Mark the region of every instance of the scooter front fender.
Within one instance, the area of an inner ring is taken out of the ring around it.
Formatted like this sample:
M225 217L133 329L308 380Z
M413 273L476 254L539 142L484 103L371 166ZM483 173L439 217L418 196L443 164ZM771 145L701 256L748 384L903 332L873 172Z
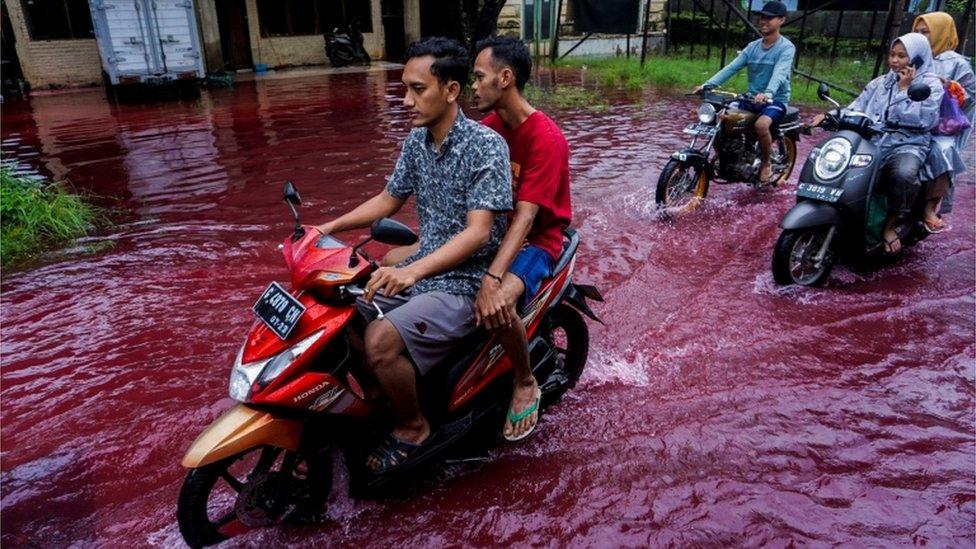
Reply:
M778 226L785 230L789 230L828 225L843 225L843 218L837 208L827 203L810 200L806 200L797 203L784 217Z
M303 429L303 422L277 417L269 413L240 403L223 414L200 434L187 451L181 463L185 468L198 468L258 446L272 446L293 451L297 450Z

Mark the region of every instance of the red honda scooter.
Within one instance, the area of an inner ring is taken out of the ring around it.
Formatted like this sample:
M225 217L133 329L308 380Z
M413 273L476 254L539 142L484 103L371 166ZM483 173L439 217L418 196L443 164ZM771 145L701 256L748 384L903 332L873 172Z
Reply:
M355 301L377 265L361 248L369 240L394 245L410 245L418 239L408 227L387 218L373 224L370 238L353 247L300 223L295 206L302 204L298 192L289 181L283 197L295 216L295 232L284 240L282 251L291 275L290 291L273 281L252 308L257 316L231 371L230 396L239 403L219 417L192 443L181 463L189 469L178 499L177 514L180 531L190 547L212 545L245 530L272 525L309 509L320 510L332 487L332 449L338 449L345 455L352 491L370 493L425 464L433 463L479 424L500 427L512 393L512 366L495 340L481 328L458 344L457 352L417 381L422 408L433 428L431 444L411 460L385 475L375 475L365 467L366 454L393 425L388 409L368 402L357 379L364 370L350 347L347 333L355 323ZM553 273L523 312L532 367L543 394L542 406L553 404L578 381L588 357L588 329L581 314L598 321L585 300L603 300L596 288L572 283L572 275L580 236L570 229Z

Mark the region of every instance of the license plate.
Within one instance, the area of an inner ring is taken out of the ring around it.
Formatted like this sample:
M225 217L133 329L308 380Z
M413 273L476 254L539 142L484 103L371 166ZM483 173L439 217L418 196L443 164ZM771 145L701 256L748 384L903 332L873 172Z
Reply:
M801 197L814 199L827 202L837 202L843 194L843 189L828 187L828 186L806 183L799 183L797 187L797 195Z
M684 133L695 135L702 135L710 137L716 135L718 131L718 127L699 123L694 123L683 129Z
M257 317L270 329L283 340L287 338L307 308L276 282L272 282L257 301L252 308Z

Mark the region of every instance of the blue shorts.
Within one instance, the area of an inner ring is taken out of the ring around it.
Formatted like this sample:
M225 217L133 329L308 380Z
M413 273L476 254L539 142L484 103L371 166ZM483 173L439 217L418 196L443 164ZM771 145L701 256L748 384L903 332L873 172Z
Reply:
M740 101L736 103L738 109L769 117L774 124L778 124L784 119L787 109L787 105L781 102L776 102L765 104L746 101Z
M518 308L521 312L539 290L544 279L551 277L554 266L554 262L550 255L539 247L531 245L527 245L518 253L508 271L518 277L524 283L524 291L519 301Z

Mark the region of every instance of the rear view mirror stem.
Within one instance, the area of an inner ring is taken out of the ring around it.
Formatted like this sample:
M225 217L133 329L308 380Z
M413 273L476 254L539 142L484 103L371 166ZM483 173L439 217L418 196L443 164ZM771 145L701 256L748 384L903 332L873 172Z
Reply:
M305 231L300 222L299 216L295 207L295 204L301 204L301 200L292 182L287 180L285 187L283 198L283 200L289 207L293 215L295 222L295 227L291 238L293 242L297 241L305 235Z

